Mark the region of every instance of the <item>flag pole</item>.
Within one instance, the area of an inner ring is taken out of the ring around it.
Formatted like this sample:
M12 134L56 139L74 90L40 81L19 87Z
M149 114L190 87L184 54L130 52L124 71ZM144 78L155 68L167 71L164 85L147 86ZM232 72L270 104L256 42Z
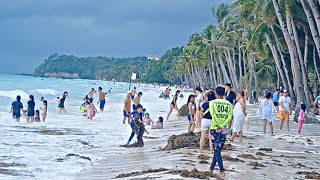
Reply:
M132 78L132 72L131 74L129 84L129 92L131 90L131 86Z
M130 77L129 90L130 92L131 86L131 77ZM132 77L132 74L131 75Z

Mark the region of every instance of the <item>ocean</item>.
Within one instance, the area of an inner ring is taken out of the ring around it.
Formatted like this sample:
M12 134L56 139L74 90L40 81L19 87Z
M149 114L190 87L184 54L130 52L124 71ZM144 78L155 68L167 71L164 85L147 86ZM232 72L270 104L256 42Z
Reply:
M91 80L46 78L12 75L0 75L0 133L2 137L0 145L1 152L0 159L0 179L15 179L19 177L34 179L67 179L84 169L92 165L97 161L103 158L103 154L94 152L103 150L110 151L115 148L126 143L131 131L129 125L122 125L123 101L128 90L128 83L118 83L114 84L111 82ZM40 108L42 104L40 100L43 96L48 102L48 116L46 122L28 124L23 117L19 123L14 121L9 113L10 108L17 95L21 95L23 105L27 105L28 97L31 94L35 96L36 109ZM85 118L79 109L83 102L82 98L93 88L97 90L100 85L106 93L112 87L112 93L106 96L106 102L105 111L100 113L91 121ZM144 93L141 102L146 108L148 113L152 111L158 113L150 113L152 118L156 121L159 116L165 117L168 110L170 102L161 100L158 97L162 89L156 88L144 88L137 86L137 90ZM62 95L64 91L69 91L69 96L65 104L68 113L64 114L58 114L57 103L52 100ZM159 103L155 104L154 99L159 99ZM184 100L180 100L182 105Z

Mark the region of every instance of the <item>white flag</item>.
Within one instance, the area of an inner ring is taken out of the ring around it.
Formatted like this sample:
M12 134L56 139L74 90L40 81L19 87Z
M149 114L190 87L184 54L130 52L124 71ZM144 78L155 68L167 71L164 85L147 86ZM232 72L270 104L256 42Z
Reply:
M137 74L136 73L132 73L131 79L134 80L136 80L136 76Z

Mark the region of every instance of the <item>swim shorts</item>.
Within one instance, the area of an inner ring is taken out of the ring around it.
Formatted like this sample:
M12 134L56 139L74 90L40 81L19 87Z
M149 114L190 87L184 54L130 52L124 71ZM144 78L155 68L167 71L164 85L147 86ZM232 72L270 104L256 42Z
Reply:
M105 102L105 100L101 100L100 103L100 110L104 110Z
M279 110L279 119L282 121L288 121L289 119L290 114L288 112L284 113L286 112L282 110Z
M129 117L130 112L128 115L126 111L123 111L123 116L125 117Z

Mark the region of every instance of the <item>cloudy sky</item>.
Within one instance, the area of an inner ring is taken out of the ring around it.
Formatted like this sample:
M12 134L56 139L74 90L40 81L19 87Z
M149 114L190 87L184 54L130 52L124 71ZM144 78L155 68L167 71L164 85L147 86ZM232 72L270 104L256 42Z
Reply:
M216 23L211 13L211 7L221 2L227 2L222 0L0 0L0 61L2 66L0 73L32 73L35 67L51 54L56 52L59 54L73 54L77 56L88 56L127 57L149 55L161 55L168 49L186 44L190 34L202 31L206 25Z

